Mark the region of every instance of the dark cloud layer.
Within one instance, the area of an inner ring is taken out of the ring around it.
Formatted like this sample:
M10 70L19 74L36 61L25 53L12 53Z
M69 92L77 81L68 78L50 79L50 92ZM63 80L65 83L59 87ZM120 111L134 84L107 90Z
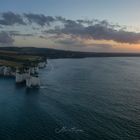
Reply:
M98 40L113 40L117 42L124 43L131 43L129 44L135 43L139 43L140 39L140 33L129 32L122 30L116 30L112 28L109 28L105 26L100 26L102 25L96 24L98 25L90 26L84 29L84 34Z
M0 31L0 44L11 44L15 41L14 40L11 35L7 32L2 31L1 33Z
M86 27L79 23L73 21L73 22L70 21L66 23L64 28L60 29L61 28L57 29L59 28L53 30L49 30L49 33L56 34L64 34L77 36L83 38L91 38L97 40L112 40L121 43L130 43L130 44L134 43L135 44L140 42L140 33L130 32L119 29L121 30L117 30L112 27L114 26L109 25L109 23L107 24L103 23L99 23L91 26L88 26Z
M99 40L112 40L119 43L125 43L136 44L140 42L140 33L133 32L129 32L123 27L117 24L112 24L105 20L101 21L97 20L98 19L88 20L80 19L76 20L72 20L59 16L56 17L48 16L42 14L26 13L22 14L18 14L11 12L0 13L0 27L4 28L8 25L12 26L16 24L17 25L21 25L28 26L34 23L38 25L39 25L39 27L43 29L42 26L46 26L46 24L48 28L46 31L42 31L46 34L59 35L63 34L77 37L84 38ZM1 42L11 41L12 43L13 39L11 38L12 34L14 36L33 36L33 34L25 34L17 32L9 32L9 34L5 32L1 32ZM57 28L53 27L52 23L55 23ZM57 25L58 21L60 23L62 23ZM5 35L6 39L3 37ZM67 42L63 42L61 43L65 43Z
M83 43L75 38L69 37L71 38L67 38L55 40L56 43L59 43L69 47L83 47L84 46L85 47Z
M5 13L0 13L0 25L12 25L16 24L21 25L25 25L29 23L35 23L41 26L44 26L45 24L50 25L50 23L55 21L55 18L51 16L46 16L42 14L25 13L23 14L16 14L12 12L3 12Z
M54 18L50 16L46 16L42 14L33 14L31 13L27 14L25 13L24 15L28 20L30 23L35 23L41 26L44 26L45 24L50 25L50 23L55 21L55 19Z
M14 12L7 12L5 13L1 13L1 17L0 22L1 25L11 25L18 24L25 25L25 23L22 18L21 15L13 13Z
M21 36L25 37L34 36L34 34L30 33L22 33L18 31L8 31L6 32L12 36Z

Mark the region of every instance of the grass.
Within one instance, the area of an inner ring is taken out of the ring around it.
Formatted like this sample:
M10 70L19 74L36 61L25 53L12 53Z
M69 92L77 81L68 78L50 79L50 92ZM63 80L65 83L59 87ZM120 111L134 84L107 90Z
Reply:
M19 54L15 52L7 51L0 51L0 65L8 66L16 68L15 67L33 66L35 66L39 63L38 62L42 60L42 57L35 55L31 55Z
M0 66L8 66L14 68L18 67L22 67L22 64L16 62L4 60L0 60Z

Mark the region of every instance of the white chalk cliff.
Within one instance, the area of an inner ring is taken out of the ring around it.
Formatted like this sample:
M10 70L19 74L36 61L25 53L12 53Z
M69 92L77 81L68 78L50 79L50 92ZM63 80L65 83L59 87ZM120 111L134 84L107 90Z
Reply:
M0 66L0 75L7 76L15 76L15 79L16 83L20 83L25 82L27 87L39 87L40 85L40 80L38 76L39 70L41 68L47 67L46 66L46 62L42 62L38 63L38 66L30 67L26 68L28 67L24 68L24 66L22 69L18 68L16 68L16 71L11 68L7 66Z

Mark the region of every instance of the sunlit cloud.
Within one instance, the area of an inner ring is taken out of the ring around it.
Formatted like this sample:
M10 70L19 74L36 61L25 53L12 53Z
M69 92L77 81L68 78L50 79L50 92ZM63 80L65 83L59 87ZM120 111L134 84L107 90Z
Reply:
M52 16L41 14L29 13L25 13L21 14L10 12L4 12L0 14L0 45L30 46L39 47L48 47L66 49L85 51L86 49L92 51L138 51L140 46L140 32L138 32L138 27L131 27L123 25L122 26L117 23L113 23L106 20L91 19L79 19L75 20L71 19L67 19L61 16Z

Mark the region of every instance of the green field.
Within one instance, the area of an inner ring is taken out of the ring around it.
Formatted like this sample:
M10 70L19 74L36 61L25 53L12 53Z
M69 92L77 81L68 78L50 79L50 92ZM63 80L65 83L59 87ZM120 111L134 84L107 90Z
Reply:
M37 55L33 55L19 54L17 52L11 51L0 51L0 65L8 66L16 68L15 67L31 66L36 66L39 62L43 60L43 57Z

